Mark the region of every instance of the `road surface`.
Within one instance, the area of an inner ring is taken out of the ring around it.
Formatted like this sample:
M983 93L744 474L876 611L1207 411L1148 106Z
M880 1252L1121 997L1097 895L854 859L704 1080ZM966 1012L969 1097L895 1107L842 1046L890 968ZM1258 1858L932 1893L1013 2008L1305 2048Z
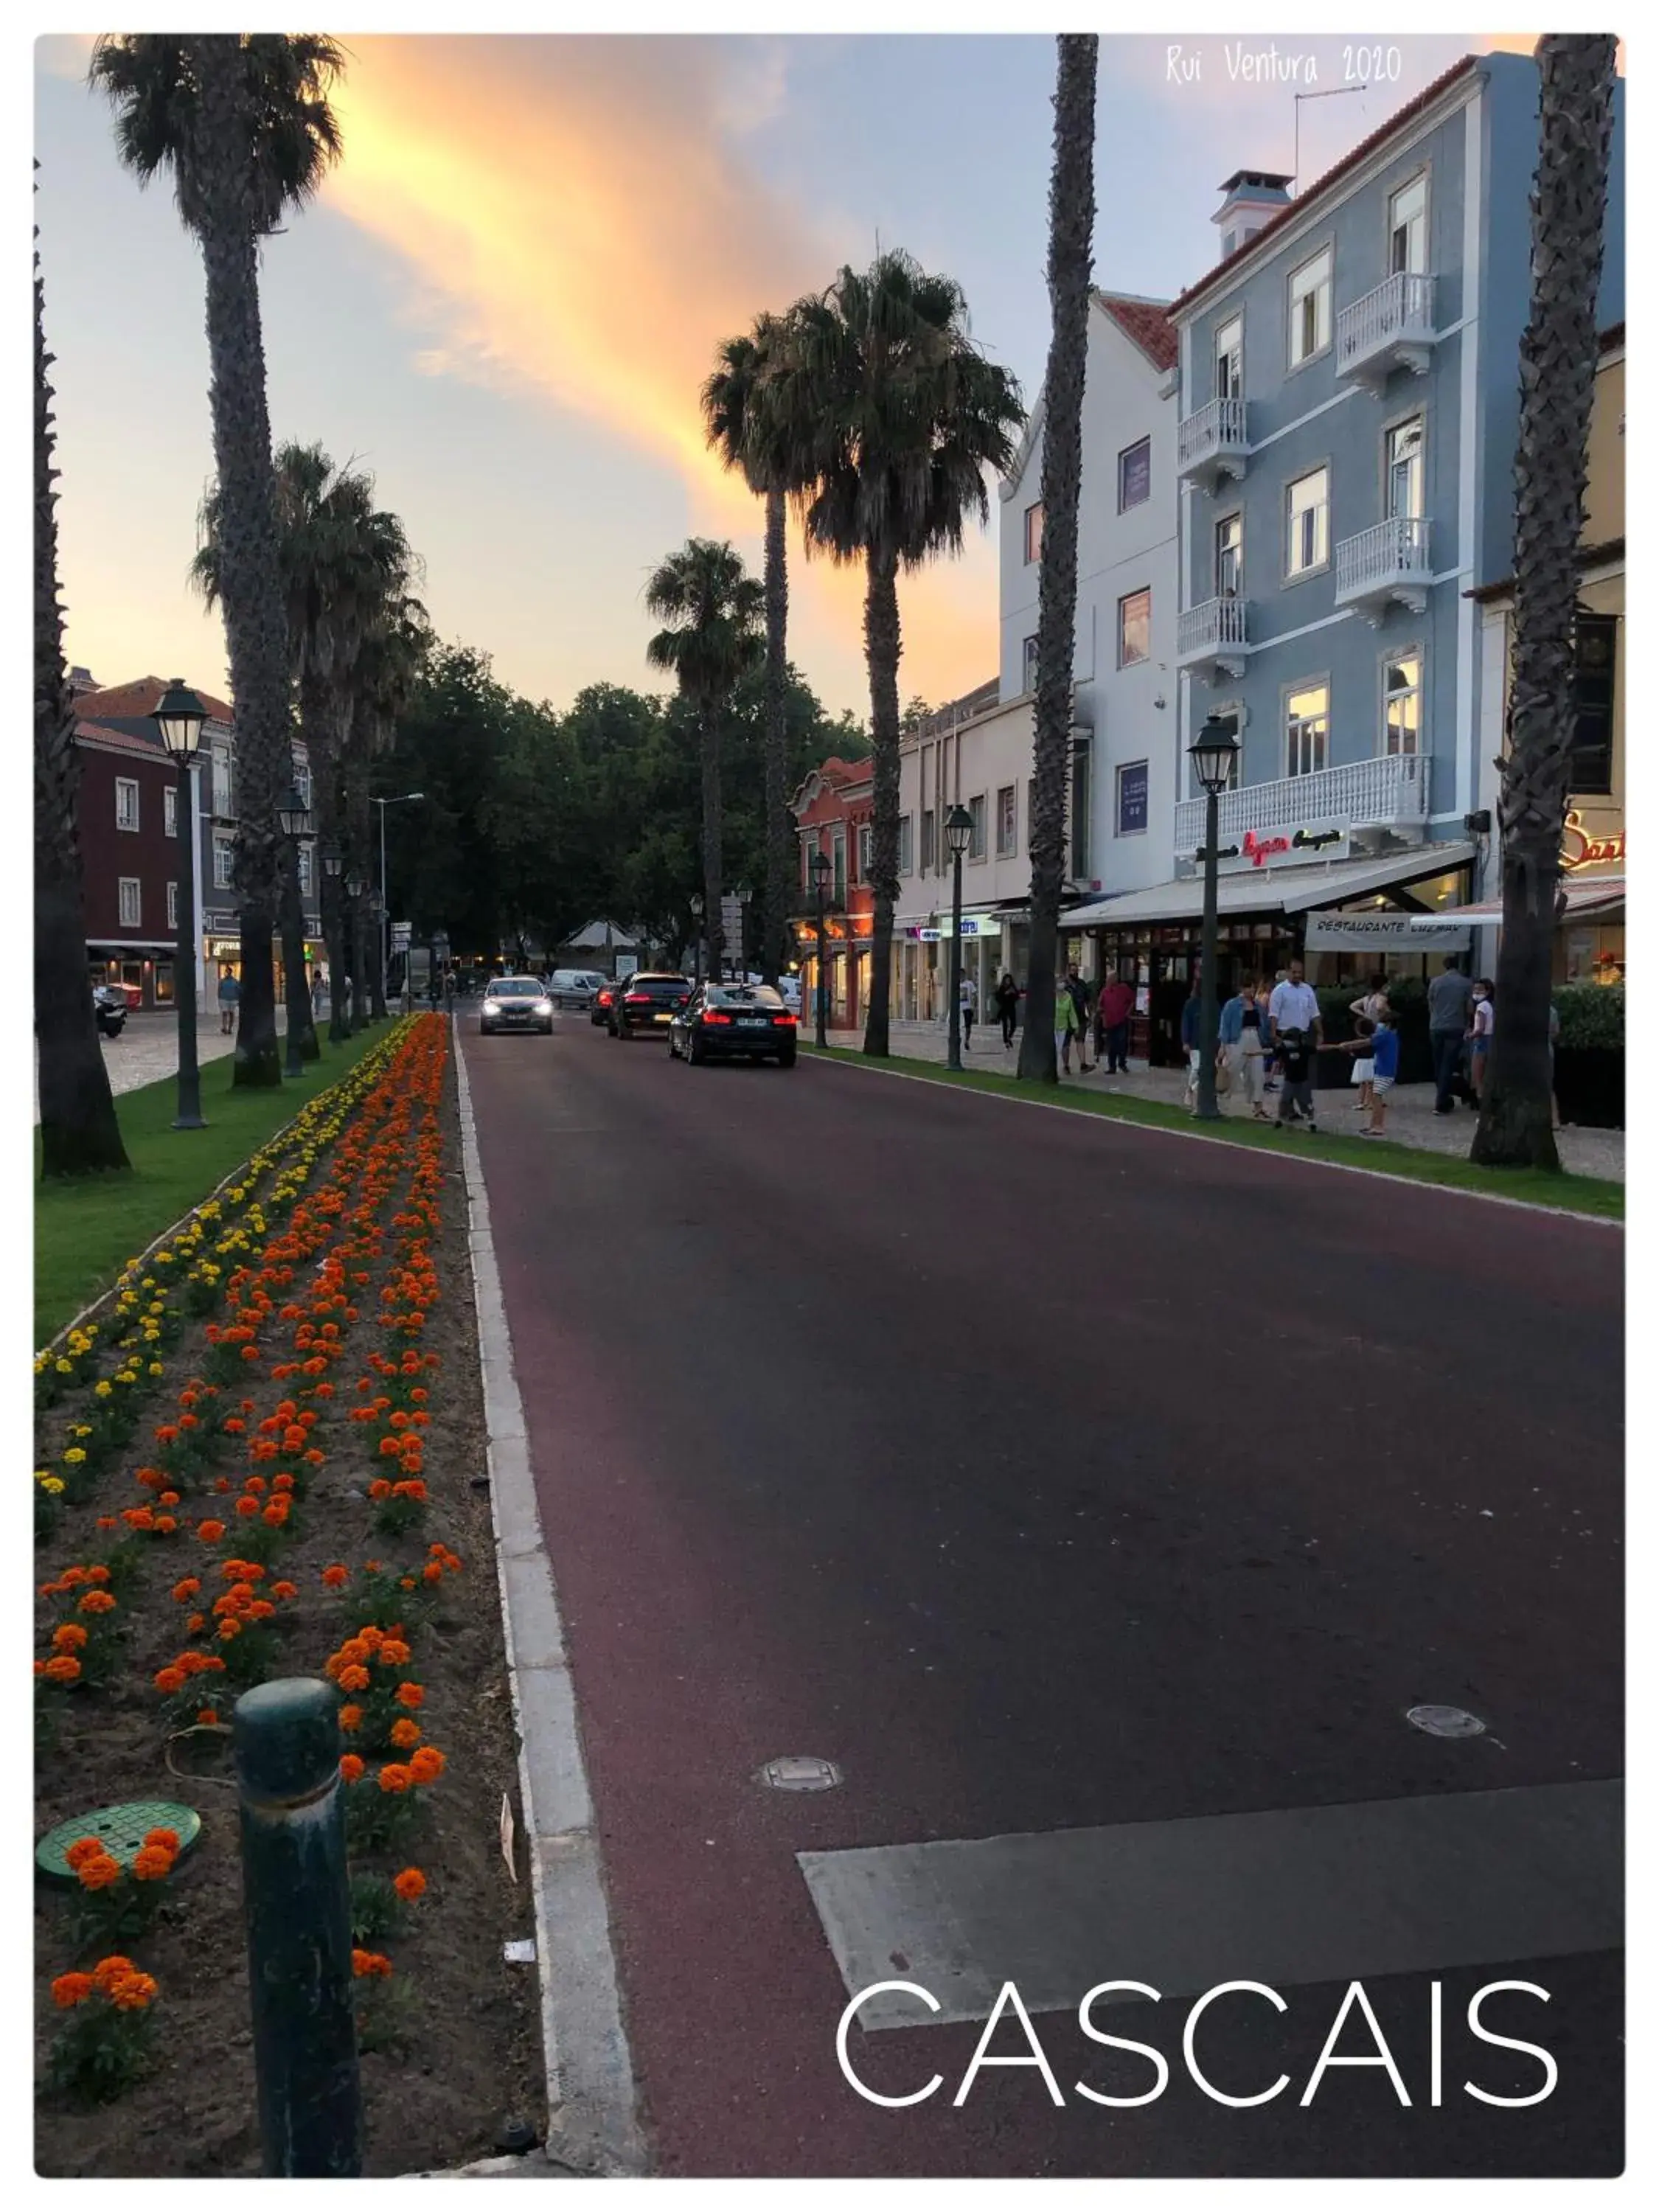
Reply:
M1616 1778L1621 1774L1621 1234L1610 1228L830 1065L693 1069L565 1017L553 1038L463 1036L505 1301L602 1840L628 2032L653 2165L663 2173L802 2174L1607 2173L1623 2159ZM1170 2077L1153 2101L1109 2108L1079 2093L1141 2096L1158 2062L1091 2041L1076 2015L1087 1990L1138 1978L1161 1996L1094 2010L1092 2026L1161 2051ZM848 2060L871 2090L925 2100L884 2109L854 2092L836 2062L836 2031L851 1990L884 1977L930 1990L942 2017L903 1992L875 2001L848 2035ZM1543 2087L1543 2061L1481 2041L1466 2021L1470 1996L1495 1979L1535 1984L1485 2000L1486 2030L1548 2050L1560 2078L1540 2103L1493 2106ZM952 2103L1005 1982L1020 1989L1054 2087L1006 2006L984 2065ZM767 1760L793 1754L833 1761L839 1787L784 1793L754 1779ZM1353 2000L1331 2064L1301 2102L1351 1981L1358 1979L1400 2081ZM1182 2025L1202 1991L1242 1978L1279 1992L1218 1996L1192 2031L1203 2092L1182 2063ZM1474 1713L1486 1734L1444 1740L1407 1723L1425 1702ZM1435 1985L1442 2014L1441 2100L1430 2082Z

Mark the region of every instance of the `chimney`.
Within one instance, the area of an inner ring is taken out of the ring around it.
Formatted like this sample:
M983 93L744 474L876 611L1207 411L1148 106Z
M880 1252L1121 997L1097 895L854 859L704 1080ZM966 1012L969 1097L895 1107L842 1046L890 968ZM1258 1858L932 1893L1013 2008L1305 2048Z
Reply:
M69 672L69 687L72 696L76 696L98 688L88 668L79 665L72 665Z
M1223 202L1212 218L1220 233L1222 261L1254 238L1291 201L1288 188L1292 180L1289 174L1240 169L1222 184Z

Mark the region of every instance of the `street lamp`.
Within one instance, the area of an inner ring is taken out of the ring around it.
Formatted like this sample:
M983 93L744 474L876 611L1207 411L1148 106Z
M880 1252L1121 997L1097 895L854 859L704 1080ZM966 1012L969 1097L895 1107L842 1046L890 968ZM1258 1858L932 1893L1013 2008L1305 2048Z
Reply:
M380 896L382 908L381 924L381 990L384 994L389 969L389 948L390 908L387 896L387 883L385 809L390 805L422 801L425 796L424 792L416 791L403 794L375 798L373 803L380 808Z
M358 867L345 877L344 884L349 906L349 935L350 969L349 998L354 1027L367 1026L367 1017L363 1011L366 994L363 970L365 952L362 901L368 881Z
M310 811L296 783L291 789L286 802L277 808L277 823L295 856L292 864L295 871L294 894L299 921L296 939L301 951L301 984L304 986L303 964L304 916L299 900L297 877L297 855L300 842L310 834L313 823ZM304 1076L304 1024L294 1020L295 993L291 979L288 993L289 1006L284 1075L291 1080ZM292 946L285 945L285 954L292 952Z
M747 930L747 912L752 896L752 888L745 882L739 882L735 888L734 895L739 905L739 920L737 968L738 982L744 981L748 974L746 954Z
M177 1112L172 1127L178 1129L203 1128L197 1044L195 911L196 830L191 771L207 714L200 700L179 678L173 679L150 714L166 751L175 764L177 777L175 830L180 856L175 917L174 992L179 1034Z
M1218 924L1218 797L1232 782L1240 747L1234 729L1228 722L1212 713L1188 750L1195 779L1206 794L1204 901L1200 963L1200 1057L1198 1068L1196 1118L1206 1120L1221 1119L1216 1099L1215 1066L1218 1024L1216 980Z
M944 827L945 841L951 859L953 873L952 924L947 975L948 1007L948 1031L947 1066L958 1071L961 1067L961 1004L962 864L975 827L972 815L958 803L945 817Z
M702 921L705 908L704 900L702 895L694 893L690 899L689 904L694 924L694 982L700 984L702 980Z
M833 867L829 856L820 848L812 857L810 866L815 890L817 955L815 994L815 1043L819 1049L827 1048L827 970L825 908L826 889Z

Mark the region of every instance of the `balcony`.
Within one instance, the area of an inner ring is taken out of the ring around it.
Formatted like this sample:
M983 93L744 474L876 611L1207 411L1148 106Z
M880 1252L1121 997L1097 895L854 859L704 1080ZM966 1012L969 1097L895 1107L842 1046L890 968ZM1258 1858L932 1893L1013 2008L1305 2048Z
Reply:
M1434 276L1401 271L1338 313L1336 325L1336 375L1379 392L1395 370L1407 368L1419 375L1427 372L1434 343Z
M1407 755L1375 757L1316 773L1238 787L1221 794L1218 809L1219 832L1223 843L1241 842L1246 831L1278 831L1340 823L1353 831L1380 829L1419 839L1429 813L1430 763L1425 757ZM1188 860L1203 843L1205 801L1201 798L1176 804L1175 847L1178 860Z
M1235 678L1243 674L1247 655L1248 601L1231 594L1212 599L1178 614L1176 662L1177 668L1204 678L1212 684L1224 676Z
M1391 606L1397 603L1419 613L1424 611L1432 574L1430 555L1431 526L1425 517L1395 517L1336 544L1334 605L1357 611L1373 627L1379 626Z
M1224 478L1242 479L1246 469L1246 404L1242 397L1219 398L1180 422L1177 443L1177 472L1180 478L1211 490Z

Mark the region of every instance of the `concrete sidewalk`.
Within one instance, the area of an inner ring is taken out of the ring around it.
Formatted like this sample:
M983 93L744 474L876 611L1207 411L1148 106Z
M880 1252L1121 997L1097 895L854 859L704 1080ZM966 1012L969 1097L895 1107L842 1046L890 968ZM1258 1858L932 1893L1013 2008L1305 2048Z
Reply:
M100 1045L112 1092L118 1096L175 1075L178 1065L178 1024L176 1015L163 1012L131 1012L122 1035L115 1039L100 1036ZM222 1034L217 1011L198 1017L197 1051L199 1067L231 1053L234 1046L234 1034ZM286 1034L286 1008L277 1007L276 1024L279 1035ZM36 1052L37 1085L33 1118L39 1123L38 1048Z
M1473 1135L1475 1115L1465 1108L1444 1117L1433 1112L1433 1086L1426 1083L1397 1086L1389 1097L1387 1132L1389 1139L1421 1150L1467 1158ZM1625 1180L1625 1131L1567 1128L1558 1133L1558 1149L1568 1172L1620 1181ZM1107 1077L1102 1073L1061 1075L1062 1086L1180 1105L1185 1091L1182 1070L1149 1067L1145 1062L1132 1062L1131 1075ZM943 1064L946 1057L946 1036L942 1024L894 1020L890 1028L890 1049L898 1056ZM975 1022L971 1048L963 1054L964 1067L1012 1075L1017 1072L1018 1043L1005 1050L998 1025ZM1364 1118L1353 1109L1352 1091L1330 1091L1315 1094L1323 1127L1340 1133L1357 1133ZM830 1042L857 1049L862 1032L830 1031ZM1233 1098L1219 1101L1223 1113L1231 1117L1249 1111ZM1277 1099L1271 1093L1263 1103L1276 1113Z

